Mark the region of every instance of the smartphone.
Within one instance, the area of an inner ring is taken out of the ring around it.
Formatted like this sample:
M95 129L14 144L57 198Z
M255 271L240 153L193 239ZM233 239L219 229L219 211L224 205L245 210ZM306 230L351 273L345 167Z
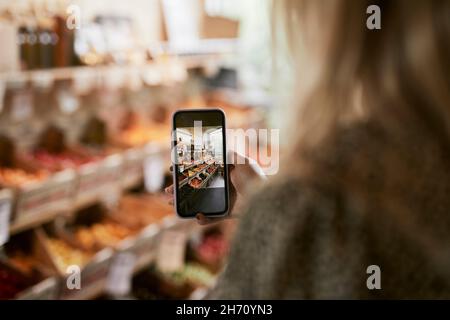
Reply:
M186 218L194 218L199 212L208 217L222 217L228 214L229 208L229 179L226 158L226 132L225 113L219 109L210 109L194 110L180 110L173 114L172 147L172 157L175 201L174 202L175 209L179 217Z

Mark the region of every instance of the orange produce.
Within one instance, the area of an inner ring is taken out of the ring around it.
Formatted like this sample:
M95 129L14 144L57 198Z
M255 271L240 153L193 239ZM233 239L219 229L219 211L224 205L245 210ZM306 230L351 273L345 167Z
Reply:
M0 184L7 186L16 187L20 187L25 185L29 183L39 182L45 179L48 175L43 171L39 171L35 173L28 172L24 170L15 168L14 169L4 168L0 168Z

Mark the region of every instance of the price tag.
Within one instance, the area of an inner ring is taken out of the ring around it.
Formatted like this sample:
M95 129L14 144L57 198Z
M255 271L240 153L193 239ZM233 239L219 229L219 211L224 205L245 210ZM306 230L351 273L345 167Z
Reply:
M70 91L66 90L60 90L57 97L59 107L62 113L68 114L72 114L74 112L79 108L80 104L78 97L71 93Z
M22 121L28 119L32 116L33 112L33 101L31 93L26 91L21 91L23 92L18 92L13 96L12 101L11 118L15 121Z
M168 230L163 232L160 243L158 247L157 257L156 264L158 269L164 272L173 272L178 271L183 268L185 260L186 244L187 239L186 234L179 231Z
M54 78L51 72L40 71L33 74L32 79L33 86L44 89L49 89L53 86L54 80Z
M109 209L113 209L117 207L119 203L121 195L121 191L119 187L111 187L104 193L102 199L105 206Z
M152 193L158 192L162 188L164 181L164 165L165 163L161 155L151 155L145 159L144 164L144 181L147 192Z
M125 296L130 292L131 288L131 281L133 273L134 268L136 263L136 258L134 254L126 252L116 255L110 268L107 279L107 283L106 288L109 293L116 296Z
M0 246L1 246L7 242L9 238L9 228L11 212L11 203L9 200L5 200L7 201L0 202Z

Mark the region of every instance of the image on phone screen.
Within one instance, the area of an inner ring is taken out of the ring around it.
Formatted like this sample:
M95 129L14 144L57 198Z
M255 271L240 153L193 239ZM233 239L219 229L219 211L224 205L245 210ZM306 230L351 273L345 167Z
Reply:
M222 216L228 213L228 175L226 161L225 118L223 111L213 109L205 111L179 111L173 116L174 162L174 184L176 188L175 199L176 210L179 216L187 218L194 217L199 213L209 216Z

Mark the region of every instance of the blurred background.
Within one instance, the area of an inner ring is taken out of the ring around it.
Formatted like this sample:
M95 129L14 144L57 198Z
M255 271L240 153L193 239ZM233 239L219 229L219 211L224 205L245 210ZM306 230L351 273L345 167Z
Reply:
M170 115L176 109L218 107L226 111L229 128L284 128L277 116L287 104L289 73L283 73L284 79L274 79L274 61L271 49L269 0L89 0L68 1L46 0L0 1L0 170L0 299L180 299L201 298L213 286L227 256L230 238L235 226L233 221L202 228L194 222L178 219L162 194L163 188L171 183L170 166Z

